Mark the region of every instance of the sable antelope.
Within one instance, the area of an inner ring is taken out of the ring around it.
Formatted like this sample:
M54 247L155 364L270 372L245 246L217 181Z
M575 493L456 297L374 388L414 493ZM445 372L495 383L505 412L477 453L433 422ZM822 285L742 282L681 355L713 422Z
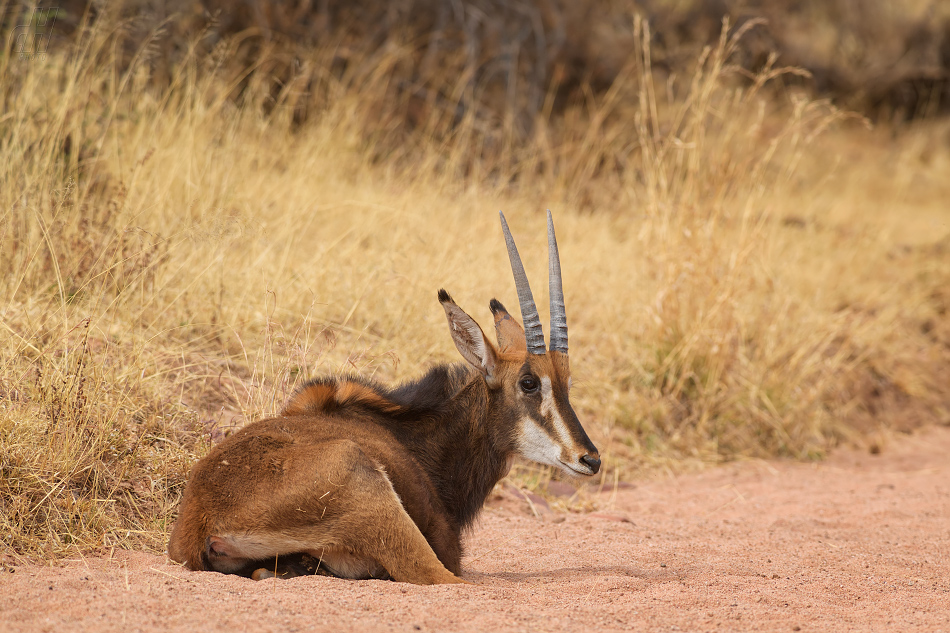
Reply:
M498 343L497 348L443 288L438 294L456 346L467 363L435 366L420 379L391 389L357 378L320 377L304 385L289 400L278 417L252 423L221 442L192 469L168 547L168 556L192 569L265 576L283 560L290 565L274 574L320 573L351 579L386 578L419 584L460 583L461 532L472 524L494 485L508 473L515 455L557 467L571 475L593 476L600 468L599 455L571 407L567 327L557 246L550 212L548 216L551 347L546 350L539 316L518 252L503 215L501 222L519 298L524 330L495 298L490 302Z

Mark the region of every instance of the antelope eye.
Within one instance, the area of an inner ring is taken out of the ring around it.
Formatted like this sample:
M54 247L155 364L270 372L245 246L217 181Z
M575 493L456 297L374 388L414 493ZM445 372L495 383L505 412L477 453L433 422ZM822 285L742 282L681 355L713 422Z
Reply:
M538 380L535 376L529 375L523 377L519 382L520 387L523 392L529 394L537 392L540 386Z

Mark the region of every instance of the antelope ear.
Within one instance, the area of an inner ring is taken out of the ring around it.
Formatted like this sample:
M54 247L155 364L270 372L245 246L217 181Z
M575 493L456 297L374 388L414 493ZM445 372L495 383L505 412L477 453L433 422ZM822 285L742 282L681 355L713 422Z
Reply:
M441 289L438 294L439 301L445 311L453 340L458 350L464 358L481 372L490 383L494 382L497 362L497 353L493 345L485 336L479 325L457 305L445 290Z
M496 299L490 300L490 308L494 317L494 321L498 343L502 353L527 352L525 332L515 319L513 319L502 304Z

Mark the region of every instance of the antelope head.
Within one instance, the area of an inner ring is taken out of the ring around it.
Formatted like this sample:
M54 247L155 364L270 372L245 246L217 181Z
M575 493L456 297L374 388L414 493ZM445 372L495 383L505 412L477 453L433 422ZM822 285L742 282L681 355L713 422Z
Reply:
M477 323L456 305L443 289L438 297L446 313L455 344L464 358L482 372L494 402L501 402L498 417L515 452L530 460L556 467L571 475L590 476L598 472L601 464L598 451L585 432L570 403L571 376L568 355L568 336L559 258L552 217L548 211L550 313L551 317L550 348L546 348L540 319L518 251L503 214L499 213L519 299L524 328L513 319L503 305L494 298L490 303L496 331L497 348L485 335Z

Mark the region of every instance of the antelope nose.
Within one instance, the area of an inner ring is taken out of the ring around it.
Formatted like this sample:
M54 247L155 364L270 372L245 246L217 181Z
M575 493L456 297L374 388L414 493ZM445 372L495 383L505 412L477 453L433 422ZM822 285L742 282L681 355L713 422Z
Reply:
M591 469L592 474L596 474L600 470L601 461L599 458L591 455L585 455L579 459L580 461Z

